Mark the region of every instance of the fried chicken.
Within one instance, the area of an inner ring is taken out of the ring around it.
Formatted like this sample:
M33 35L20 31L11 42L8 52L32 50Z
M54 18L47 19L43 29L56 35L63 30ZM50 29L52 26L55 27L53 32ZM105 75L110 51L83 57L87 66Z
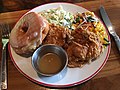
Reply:
M68 56L69 59L68 64L69 67L82 67L82 65L88 62L92 62L90 61L95 59L101 54L102 50L103 46L102 48L102 42L101 44L99 36L95 35L96 34L87 30L83 30L79 28L80 29L77 29L73 31L72 32L71 34L73 37L72 41L69 43L67 49L66 49Z
M61 26L56 25L52 24L50 24L49 27L50 29L47 36L46 37L43 42L43 44L54 44L62 47L63 46L64 46L66 42L67 36L70 32L71 31Z
M102 44L100 40L99 35L98 37L95 33L88 31L90 30L82 30L81 28L71 31L63 27L52 24L50 24L49 27L50 29L47 36L46 37L43 41L43 44L53 44L63 47L66 51L68 55L68 66L71 67L81 67L85 64L89 62L90 62L95 59L101 54L102 50Z

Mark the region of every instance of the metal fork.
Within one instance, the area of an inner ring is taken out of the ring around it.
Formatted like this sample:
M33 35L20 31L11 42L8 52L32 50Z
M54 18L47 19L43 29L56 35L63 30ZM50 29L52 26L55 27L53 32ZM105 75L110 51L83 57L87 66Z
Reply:
M2 32L2 45L3 43L2 51L2 55L1 68L1 84L0 82L1 86L1 89L7 89L7 67L6 63L7 65L6 61L7 63L6 58L6 46L9 41L10 29L8 24L0 24L0 29Z

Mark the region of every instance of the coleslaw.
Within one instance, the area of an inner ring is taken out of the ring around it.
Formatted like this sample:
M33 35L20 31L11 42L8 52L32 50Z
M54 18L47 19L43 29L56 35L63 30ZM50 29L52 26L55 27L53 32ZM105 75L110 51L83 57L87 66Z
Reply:
M66 12L61 5L60 7L53 9L51 9L45 10L39 13L38 14L44 17L48 20L49 23L54 23L54 24L66 27L70 29L74 29L74 27L72 27L72 24L74 20L74 15L69 12Z

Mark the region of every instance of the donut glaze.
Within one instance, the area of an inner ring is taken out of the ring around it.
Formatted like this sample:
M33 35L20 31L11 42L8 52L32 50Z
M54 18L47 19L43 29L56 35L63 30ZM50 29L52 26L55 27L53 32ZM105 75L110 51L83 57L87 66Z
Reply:
M27 14L20 19L16 24L11 32L10 39L10 44L16 53L22 55L24 54L29 55L31 53L40 45L47 34L49 29L49 25L46 19L41 16L39 16L35 13L33 12L31 12Z

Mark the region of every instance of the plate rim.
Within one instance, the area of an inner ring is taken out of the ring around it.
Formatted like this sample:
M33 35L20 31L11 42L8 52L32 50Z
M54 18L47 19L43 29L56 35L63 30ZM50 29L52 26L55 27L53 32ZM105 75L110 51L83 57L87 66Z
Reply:
M21 70L17 65L18 64L16 64L11 52L11 47L9 46L11 46L9 42L8 44L8 50L10 55L11 61L12 61L14 65L21 74L31 81L35 82L34 83L48 87L61 88L63 88L75 86L83 83L89 80L95 76L97 74L98 74L99 71L103 68L107 61L110 54L111 47L111 43L108 47L107 53L105 59L99 68L92 74L88 77L80 81L74 83L63 85L59 85L47 84L36 80L32 78ZM81 7L89 11L91 11L87 9L82 6L81 6L77 4L70 3L66 2L53 2L51 3L43 4L36 7L28 11L19 18L16 23L27 13L34 9L44 5L56 3L57 4L61 4L59 3L65 4L69 4ZM104 26L108 35L108 39L110 40L110 36L107 29L104 24L102 20L96 15L97 17ZM16 25L15 23L14 27Z

